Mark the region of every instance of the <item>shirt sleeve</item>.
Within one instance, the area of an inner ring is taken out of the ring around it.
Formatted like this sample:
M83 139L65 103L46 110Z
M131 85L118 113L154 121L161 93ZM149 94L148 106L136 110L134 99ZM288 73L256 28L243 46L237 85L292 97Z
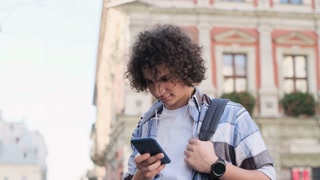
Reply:
M235 154L237 165L242 168L247 169L259 169L266 166L274 168L273 167L273 160L270 155L266 145L258 127L249 114L246 110L242 107L237 114L235 125L235 133L234 140Z
M131 155L128 162L128 171L123 175L123 179L126 180L131 180L133 177L137 169L135 165L134 157L132 153Z
M215 149L216 153L219 157L224 159L232 164L244 169L251 170L256 170L269 165L273 168L273 160L270 155L266 145L258 127L251 117L247 110L244 107L237 103L229 102L226 107L220 120L219 124L215 133L212 139L215 145Z
M273 166L271 165L266 165L258 169L260 171L267 175L271 180L276 180L276 172Z

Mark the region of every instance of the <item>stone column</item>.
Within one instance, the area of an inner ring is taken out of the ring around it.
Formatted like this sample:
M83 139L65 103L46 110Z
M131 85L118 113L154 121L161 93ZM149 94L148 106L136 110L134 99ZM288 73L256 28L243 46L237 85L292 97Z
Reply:
M215 95L215 91L212 79L212 66L211 47L211 40L210 29L210 25L206 23L202 23L198 25L199 35L199 45L204 47L203 48L204 52L203 53L203 57L206 61L207 71L206 70L206 75L207 79L202 82L199 87L200 87L203 92L207 93L210 97L214 97Z
M275 117L279 116L277 90L275 84L274 72L275 70L273 64L273 58L272 54L276 52L272 52L272 42L271 31L272 31L271 27L270 27L266 25L261 25L258 30L259 30L259 43L260 41L259 48L260 52L261 86L259 91L260 99L260 116L263 117Z

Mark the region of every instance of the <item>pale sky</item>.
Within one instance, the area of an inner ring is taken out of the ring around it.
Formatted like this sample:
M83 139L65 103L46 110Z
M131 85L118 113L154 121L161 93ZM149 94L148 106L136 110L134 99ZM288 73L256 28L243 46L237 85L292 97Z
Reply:
M28 129L32 131L39 131L44 138L48 152L47 162L48 170L47 175L49 180L79 180L86 170L93 167L90 157L90 148L91 144L90 137L91 126L95 121L95 108L92 103L94 79L102 3L102 0L0 0L0 107L6 120L10 122L24 122Z

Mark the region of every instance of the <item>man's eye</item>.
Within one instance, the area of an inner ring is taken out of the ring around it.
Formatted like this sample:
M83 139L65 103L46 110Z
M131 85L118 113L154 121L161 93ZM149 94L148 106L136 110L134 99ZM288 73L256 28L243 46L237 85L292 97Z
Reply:
M164 82L166 82L172 80L174 78L171 76L167 77L163 77L161 80Z
M150 84L154 82L152 81L150 81L146 80L146 82L145 80L146 84Z
M162 78L162 81L165 82L169 80L169 78Z

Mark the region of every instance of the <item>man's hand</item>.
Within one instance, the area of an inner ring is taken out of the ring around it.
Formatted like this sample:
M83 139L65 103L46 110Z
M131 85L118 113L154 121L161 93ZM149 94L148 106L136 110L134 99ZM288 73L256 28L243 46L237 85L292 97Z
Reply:
M164 154L162 153L157 154L151 157L149 153L144 153L146 154L138 155L135 158L136 166L138 170L134 176L133 180L134 179L137 179L142 180L140 179L147 180L151 179L159 173L165 168L165 164L161 164L161 161L160 161L164 156Z
M195 170L199 172L206 173L210 173L210 170L211 166L218 158L215 154L213 143L209 141L202 141L198 139L194 138L191 138L188 142L188 144L184 153L186 157L185 160L186 163Z

